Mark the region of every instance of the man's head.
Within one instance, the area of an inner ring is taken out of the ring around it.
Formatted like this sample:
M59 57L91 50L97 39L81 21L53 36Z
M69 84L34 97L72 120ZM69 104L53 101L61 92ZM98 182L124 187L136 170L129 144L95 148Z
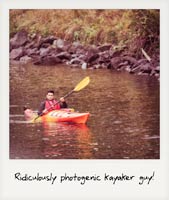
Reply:
M47 93L46 98L49 100L53 100L54 98L54 91L53 90L49 90Z

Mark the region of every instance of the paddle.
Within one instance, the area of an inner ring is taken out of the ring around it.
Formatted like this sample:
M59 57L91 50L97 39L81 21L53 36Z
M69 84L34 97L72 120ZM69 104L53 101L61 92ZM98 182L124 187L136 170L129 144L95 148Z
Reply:
M77 92L81 90L86 87L89 83L90 82L90 78L89 77L85 77L84 79L77 84L75 88L63 97L65 99L66 98L74 92ZM47 111L51 109L49 108L51 108L57 104L60 103L60 100L58 101L47 109ZM37 117L33 119L33 122L35 122L38 118L44 114L43 112L42 114L37 116Z

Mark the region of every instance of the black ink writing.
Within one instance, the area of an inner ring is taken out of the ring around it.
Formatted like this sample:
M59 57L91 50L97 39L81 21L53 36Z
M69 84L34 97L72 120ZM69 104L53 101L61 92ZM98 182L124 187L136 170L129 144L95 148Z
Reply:
M60 177L60 183L62 183L66 181L79 181L81 185L83 185L87 182L85 181L101 181L101 180L100 176L96 175L90 176L77 176L76 173L72 176L69 176L65 173L64 175Z
M34 176L26 174L22 175L19 171L18 173L15 173L15 179L19 181L36 181L34 180L39 181L45 181L43 180L47 181L51 181L51 184L54 184L55 179L56 181L57 176L53 176L53 175L51 172L50 175L46 176L42 176L38 173Z
M132 176L124 175L122 172L122 175L118 176L112 176L108 174L105 173L104 177L104 181L112 181L113 185L114 183L115 185L116 181L130 181L136 176Z
M145 183L143 182L147 182L148 185L152 179L153 181L154 179L155 172L153 172L152 176L148 177L150 176L140 176L139 178L140 182L138 183L141 185Z
M126 183L133 182L137 183L139 185L143 185L147 184L148 185L153 181L155 176L155 172L152 173L152 175L140 175L142 176L129 175L124 173L118 174L119 175L113 174L114 175L107 173L107 172L101 175L96 174L88 175L79 175L76 173L70 174L66 173L59 175L55 175L52 173L45 175L40 174L39 172L34 175L33 175L26 173L22 173L18 172L14 174L14 178L16 181L20 181L24 182L28 181L33 182L31 181L42 182L49 182L53 185L55 183L56 179L58 183L62 184L67 182L68 183L76 182L82 185L84 185L88 182L92 182L94 183L99 182L110 183L114 185L115 185L120 182Z

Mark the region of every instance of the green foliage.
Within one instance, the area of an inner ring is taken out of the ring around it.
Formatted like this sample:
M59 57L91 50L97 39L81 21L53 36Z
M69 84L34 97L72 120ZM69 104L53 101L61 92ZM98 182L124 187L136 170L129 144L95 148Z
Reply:
M82 9L76 10L42 10L10 10L10 34L12 35L19 30L24 29L31 33L35 33L37 32L43 35L55 35L58 37L72 41L80 41L84 44L96 44L111 43L117 46L122 45L128 45L129 51L134 53L138 56L141 56L140 48L144 48L148 52L153 52L155 47L157 53L159 46L159 33L160 35L159 26L159 10L151 9L144 9L136 10L138 9L128 10L86 10Z

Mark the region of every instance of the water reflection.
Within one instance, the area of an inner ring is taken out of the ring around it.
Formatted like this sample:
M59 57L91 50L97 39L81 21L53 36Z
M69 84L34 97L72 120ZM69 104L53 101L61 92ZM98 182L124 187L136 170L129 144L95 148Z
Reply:
M91 136L90 130L88 128L85 124L77 124L57 123L43 123L43 129L44 129L43 133L43 137L42 139L44 144L43 145L43 154L45 158L60 158L65 159L72 158L78 158L82 159L87 158L91 158L91 148L90 144Z

